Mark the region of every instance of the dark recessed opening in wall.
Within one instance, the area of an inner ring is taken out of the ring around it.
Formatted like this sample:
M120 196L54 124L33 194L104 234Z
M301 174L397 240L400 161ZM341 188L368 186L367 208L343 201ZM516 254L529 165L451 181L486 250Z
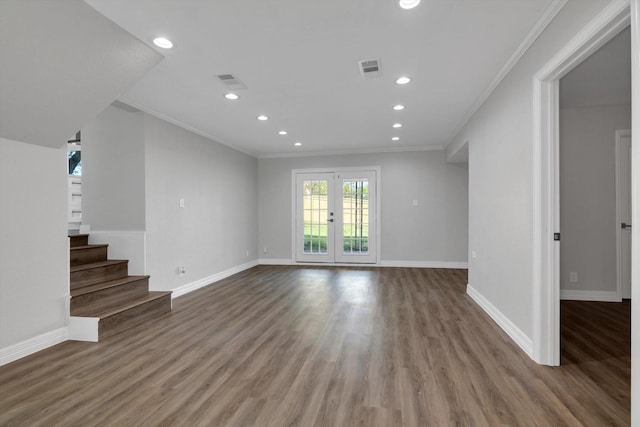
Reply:
M609 385L630 397L631 321L631 236L630 232L631 200L631 44L630 29L626 28L568 73L560 80L558 165L559 179L559 229L561 233L559 274L560 280L560 364L574 364L579 369L588 369L595 382Z

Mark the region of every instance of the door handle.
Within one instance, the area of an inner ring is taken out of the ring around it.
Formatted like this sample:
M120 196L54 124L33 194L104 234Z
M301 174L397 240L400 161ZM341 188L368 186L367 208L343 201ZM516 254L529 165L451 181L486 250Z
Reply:
M332 218L330 219L328 219L327 222L334 222L334 219Z
M631 224L627 224L623 222L622 224L621 222L621 228L623 229L632 228L632 225Z

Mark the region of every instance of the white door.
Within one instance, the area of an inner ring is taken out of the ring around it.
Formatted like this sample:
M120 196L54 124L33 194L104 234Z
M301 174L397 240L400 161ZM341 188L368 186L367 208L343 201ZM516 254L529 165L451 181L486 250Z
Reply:
M348 171L336 173L336 199L335 203L337 212L335 229L336 253L336 261L343 263L373 263L377 262L376 251L377 244L376 233L376 193L376 171Z
M334 226L335 222L334 207L334 173L297 173L296 178L296 260L304 262L321 262L330 263L334 262Z
M626 130L616 132L616 188L617 210L617 234L616 234L618 246L617 250L618 284L618 288L622 298L627 299L631 299L631 235L632 231L631 214L631 131Z
M377 263L377 172L373 170L344 170L346 171L314 173L300 172L295 173L295 201L296 205L295 238L295 258L297 262L342 263Z

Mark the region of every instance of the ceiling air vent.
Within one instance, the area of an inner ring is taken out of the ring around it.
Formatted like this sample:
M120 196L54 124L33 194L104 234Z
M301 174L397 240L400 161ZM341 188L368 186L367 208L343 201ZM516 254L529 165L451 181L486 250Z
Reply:
M221 74L216 77L231 90L236 90L247 89L247 86L235 76L232 74Z
M373 78L382 76L381 65L381 61L378 59L370 59L368 60L358 61L359 69L360 73L363 78Z

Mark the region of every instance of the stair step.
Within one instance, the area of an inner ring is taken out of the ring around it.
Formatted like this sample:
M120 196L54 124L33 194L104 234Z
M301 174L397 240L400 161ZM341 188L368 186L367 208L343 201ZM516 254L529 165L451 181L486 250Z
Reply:
M162 292L151 291L142 296L132 299L120 299L119 304L111 304L105 305L95 301L86 305L80 309L73 310L70 316L77 317L90 317L99 319L97 335L99 340L117 333L122 332L152 319L156 319L160 316L171 311L172 307L171 295L172 291Z
M89 234L75 234L70 231L70 285L71 291L70 314L74 319L70 324L70 335L79 340L95 341L126 330L134 326L159 317L172 310L171 292L149 291L149 275L128 276L128 260L107 260L108 244L89 244Z
M108 244L97 244L95 245L87 245L75 246L70 248L70 265L73 266L84 264L99 262L107 260L107 256Z
M71 310L72 314L76 310L96 300L107 300L117 296L124 296L132 299L137 297L146 295L148 292L148 284L149 276L127 276L129 277L99 283L71 290Z
M128 277L128 260L108 260L99 262L78 265L70 267L70 286L72 290L79 288L96 284L102 282Z
M104 309L92 316L86 315L84 317L99 317L98 331L99 339L124 331L134 326L158 317L172 310L171 292L162 292L152 291L143 297L139 297L128 301L120 306Z
M127 310L154 299L161 297L166 294L171 294L171 292L148 291L134 298L128 298L125 296L117 296L93 301L75 309L71 313L72 316L105 318Z
M84 246L88 245L88 239L89 235L87 234L75 234L67 236L70 238L70 247Z

